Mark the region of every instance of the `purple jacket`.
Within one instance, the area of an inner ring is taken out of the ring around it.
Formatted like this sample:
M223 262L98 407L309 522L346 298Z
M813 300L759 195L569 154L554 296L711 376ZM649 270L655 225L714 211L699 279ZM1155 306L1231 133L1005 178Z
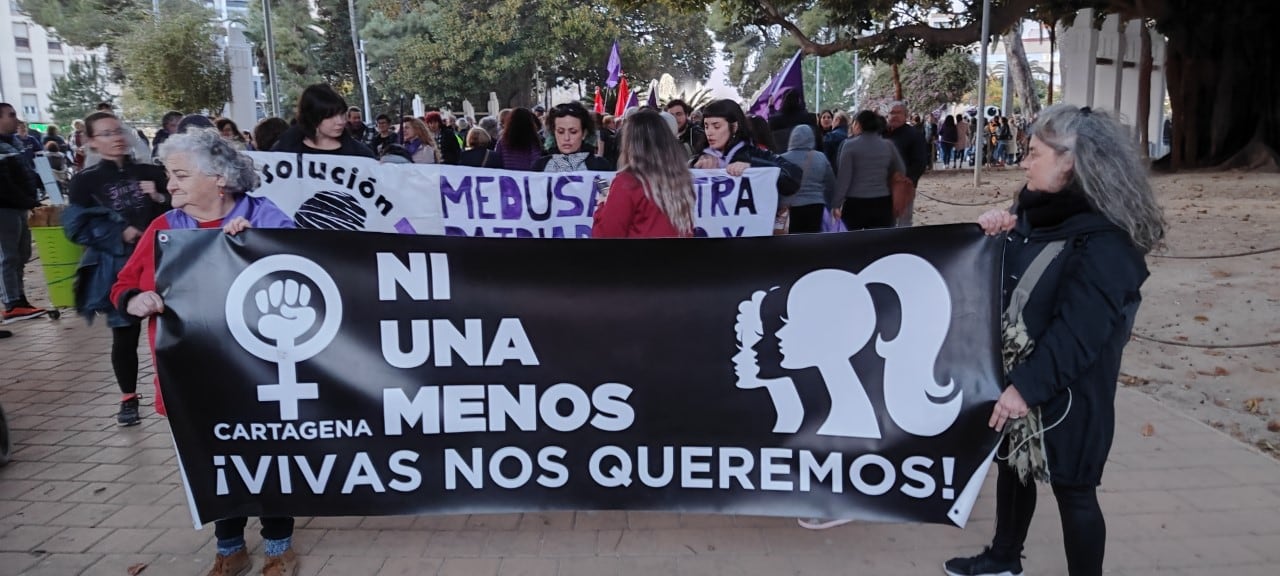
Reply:
M250 221L253 228L269 229L276 228L296 228L293 220L276 206L272 201L264 197L253 197L246 194L240 197L229 214L223 218L223 222L229 222L238 217L243 217ZM172 209L164 215L171 229L191 229L199 227L197 221L179 209Z

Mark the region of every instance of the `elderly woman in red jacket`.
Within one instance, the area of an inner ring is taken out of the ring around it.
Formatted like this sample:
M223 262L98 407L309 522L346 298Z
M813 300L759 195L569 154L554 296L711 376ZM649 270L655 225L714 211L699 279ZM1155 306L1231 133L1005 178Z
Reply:
M250 197L246 193L259 185L252 159L235 149L214 129L197 129L170 137L159 147L159 155L168 175L168 188L174 209L154 219L140 238L132 255L120 273L111 291L111 299L120 310L133 317L147 320L150 345L154 359L156 318L166 308L163 299L156 290L154 240L159 231L171 229L212 229L234 235L248 228L293 228L293 221L268 199ZM247 519L242 517L216 520L217 555L208 576L245 575L253 565L243 538ZM298 561L292 547L293 517L261 518L266 558L262 571L263 576L291 576L296 574ZM156 409L162 416L166 414L157 378L156 385Z

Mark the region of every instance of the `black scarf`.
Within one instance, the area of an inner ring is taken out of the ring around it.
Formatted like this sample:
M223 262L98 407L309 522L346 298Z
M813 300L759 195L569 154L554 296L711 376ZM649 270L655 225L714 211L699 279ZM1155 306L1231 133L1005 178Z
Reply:
M1085 194L1074 186L1070 186L1057 193L1046 193L1034 191L1024 187L1018 197L1018 209L1025 217L1032 228L1040 228L1056 226L1075 215L1094 211Z

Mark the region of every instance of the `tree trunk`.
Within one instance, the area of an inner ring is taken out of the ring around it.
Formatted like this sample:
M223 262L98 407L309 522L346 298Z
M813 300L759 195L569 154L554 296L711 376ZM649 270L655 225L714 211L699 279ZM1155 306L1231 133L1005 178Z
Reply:
M899 70L899 64L895 62L891 64L893 86L894 84L895 100L899 101L903 101L903 93Z
M1137 126L1142 157L1147 159L1150 154L1150 140L1149 133L1151 109L1151 84L1154 65L1151 32L1146 19L1142 19L1139 27L1141 36L1139 63L1137 115L1134 120Z
M1007 55L1006 78L1013 80L1013 87L1018 97L1022 114L1030 117L1040 112L1040 101L1035 92L1035 87L1025 49L1021 37L1021 23L1019 22L1006 34L1005 41L1007 49Z
M1056 43L1056 22L1048 22L1049 28L1050 51L1049 56L1049 75L1047 85L1047 104L1051 107L1054 103L1055 58L1057 48Z
M1176 13L1156 21L1168 40L1165 67L1173 113L1173 134L1170 167L1175 170L1215 167L1280 170L1275 151L1280 147L1280 35L1270 29L1275 19L1264 14L1276 12L1275 2L1268 0L1246 7L1238 6L1228 10L1216 5L1210 8L1197 3L1180 4Z

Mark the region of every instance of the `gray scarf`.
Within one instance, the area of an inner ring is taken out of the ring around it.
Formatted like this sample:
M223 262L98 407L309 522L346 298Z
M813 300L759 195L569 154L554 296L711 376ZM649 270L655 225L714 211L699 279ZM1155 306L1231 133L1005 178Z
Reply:
M572 154L553 154L548 162L545 172L570 172L585 170L585 161L590 152L580 151Z

